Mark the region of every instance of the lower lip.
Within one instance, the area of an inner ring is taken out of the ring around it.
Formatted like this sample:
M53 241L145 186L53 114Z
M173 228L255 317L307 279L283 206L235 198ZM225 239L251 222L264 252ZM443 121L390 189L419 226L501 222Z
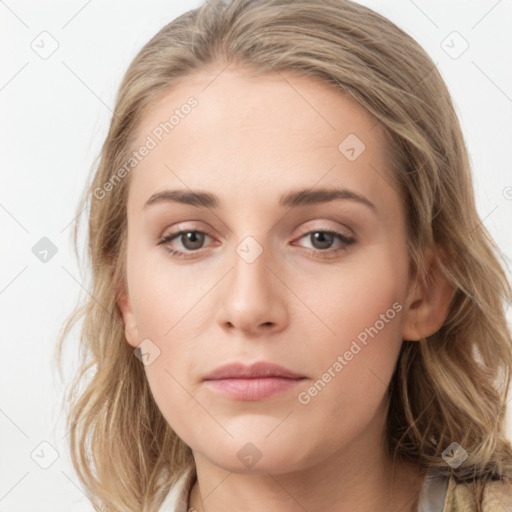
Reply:
M305 379L302 378L296 379L277 377L266 377L264 378L231 378L205 381L209 386L223 394L233 399L247 401L253 401L265 399L283 393L292 389Z

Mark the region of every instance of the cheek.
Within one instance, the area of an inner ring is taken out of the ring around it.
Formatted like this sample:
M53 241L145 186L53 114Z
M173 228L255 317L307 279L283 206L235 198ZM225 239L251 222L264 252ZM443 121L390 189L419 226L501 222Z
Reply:
M190 428L190 422L205 422L204 413L193 400L192 396L195 391L191 385L191 375L197 375L199 371L197 363L205 359L205 347L200 345L200 340L204 340L204 333L208 326L212 325L215 308L205 299L213 284L207 279L198 279L189 273L169 264L164 256L155 257L134 249L127 261L128 281L130 285L130 297L140 339L150 340L150 345L153 355L151 364L145 366L145 371L154 399L165 418L173 427L179 435L185 435Z
M316 336L321 341L309 345L302 357L307 357L314 366L317 379L311 388L304 389L303 402L322 404L327 415L346 418L346 410L356 411L360 414L372 414L383 399L394 369L402 342L401 338L403 307L407 284L407 251L376 248L358 256L357 262L353 261L333 272L318 288L316 293L312 293L309 282L302 282L304 292L308 291L307 303L322 321L312 317L312 321L322 326L322 336ZM313 328L307 328L307 332L313 332Z
M172 264L164 248L160 247L149 251L142 248L134 248L127 263L128 279L130 286L130 295L133 309L140 335L151 339L158 344L166 344L169 340L177 338L185 340L191 337L197 324L197 307L212 285L208 279L197 279L197 274L185 266L181 267ZM182 333L186 329L187 336Z
M320 326L325 348L334 347L335 352L347 350L352 340L359 335L363 338L366 330L370 329L377 324L379 338L400 338L401 324L401 306L405 298L407 287L407 255L405 250L398 251L382 246L375 246L364 251L358 252L337 266L333 266L323 277L317 278L311 275L298 281L295 290L313 314L307 316L310 327ZM377 346L384 348L382 343Z

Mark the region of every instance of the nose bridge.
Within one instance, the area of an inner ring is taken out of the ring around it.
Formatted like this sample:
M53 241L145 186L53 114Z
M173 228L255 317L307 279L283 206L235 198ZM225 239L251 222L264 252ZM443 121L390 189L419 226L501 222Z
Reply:
M266 205L262 204L263 199L261 193L256 193L244 202L238 202L231 205L232 209L234 222L232 226L234 243L235 256L233 260L234 270L239 277L246 279L258 276L262 278L269 271L264 267L271 261L270 233L261 214L257 213L262 211Z
M269 260L269 246L262 235L258 236L258 241L254 235L247 235L238 244L235 249L235 255L233 263L234 268L232 277L233 283L238 288L238 293L246 294L247 292L254 297L258 294L266 294L272 285L271 280L271 273L267 267Z

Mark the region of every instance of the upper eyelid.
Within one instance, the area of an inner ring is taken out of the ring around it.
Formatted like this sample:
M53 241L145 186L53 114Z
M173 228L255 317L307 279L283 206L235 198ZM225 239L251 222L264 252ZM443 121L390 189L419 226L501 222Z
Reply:
M166 232L159 237L159 239L172 238L172 237L177 238L184 233L193 232L203 233L211 238L215 238L211 233L211 232L204 229L194 228L178 228L166 234Z
M351 232L351 234L347 234L340 232L344 229L337 227L319 226L321 227L314 227L304 228L299 230L301 236L315 232L330 232L344 236L348 238L355 237L355 233L353 229L349 228L348 226L344 226L345 229Z
M346 236L356 236L355 231L349 226L338 221L330 220L319 221L320 222L326 222L337 223L337 227L325 225L318 227L312 226L298 229L301 234L306 234L312 231L334 231L336 232L340 230L345 229L351 232L351 235ZM212 230L206 228L195 226L182 226L188 222L197 222L202 223L202 221L185 221L177 224L169 235L162 234L159 238L162 238L184 232L201 232L206 234L213 238ZM318 219L310 219L302 224L307 224ZM341 223L341 227L339 227Z
M176 237L185 233L191 232L195 232L205 234L211 238L215 238L210 232L202 229L190 228L181 228L171 232L167 234L163 234L159 239L162 239ZM319 228L313 228L303 229L298 233L299 238L311 233L320 232L331 233L344 236L347 238L352 238L352 235L348 235L341 233L339 229L331 228L325 228L321 227Z

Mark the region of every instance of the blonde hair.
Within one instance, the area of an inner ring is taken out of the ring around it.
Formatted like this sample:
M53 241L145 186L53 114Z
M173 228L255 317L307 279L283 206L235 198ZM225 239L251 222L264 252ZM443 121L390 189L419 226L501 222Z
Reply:
M511 290L497 256L497 249L479 218L475 207L468 155L463 136L447 87L432 60L408 34L374 11L347 0L236 0L229 2L210 0L199 8L183 14L160 30L141 50L130 65L121 84L107 138L104 143L95 173L77 211L89 206L88 247L92 270L91 295L71 315L61 332L57 351L60 364L63 344L73 326L81 321L81 368L68 392L71 459L96 510L157 510L172 484L193 464L192 451L173 432L154 401L141 364L126 341L116 291L125 280L126 202L129 179L122 179L101 199L95 194L130 157L135 132L142 114L179 80L206 66L228 63L262 75L276 71L291 71L317 79L352 97L377 118L390 139L394 179L402 193L408 221L407 236L411 269L428 282L424 255L427 247L440 247L447 257L437 263L455 290L446 322L436 334L416 342L404 342L390 386L387 439L390 454L425 469L448 473L461 482L469 482L479 511L481 506L481 494L486 482L509 474L512 467L512 450L502 431L512 358L510 337L503 306L511 297ZM468 457L457 469L449 467L441 454L454 440L468 452ZM78 220L74 232L76 246Z

